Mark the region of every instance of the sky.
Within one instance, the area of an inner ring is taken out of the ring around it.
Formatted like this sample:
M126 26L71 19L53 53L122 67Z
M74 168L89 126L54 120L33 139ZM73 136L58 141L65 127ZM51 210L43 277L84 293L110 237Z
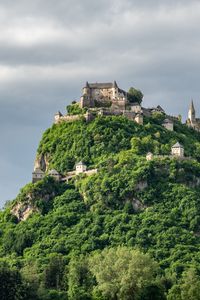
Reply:
M44 130L51 126L55 112L59 110L64 113L66 106L73 100L78 100L81 95L81 89L86 81L93 82L111 82L115 80L122 89L128 90L131 85L140 89L144 95L144 107L150 107L160 105L170 114L175 115L181 114L185 120L191 98L193 98L197 114L200 118L200 2L191 0L164 0L101 0L97 1L91 0L0 0L0 113L0 135L1 139L0 148L0 208L8 200L14 199L21 188L30 181L37 148Z

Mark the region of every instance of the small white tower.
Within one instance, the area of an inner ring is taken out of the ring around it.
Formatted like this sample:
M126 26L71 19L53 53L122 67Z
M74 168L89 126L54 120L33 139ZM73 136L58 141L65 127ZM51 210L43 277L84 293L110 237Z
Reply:
M80 162L76 164L76 174L84 173L87 169L87 167L81 160Z
M172 146L171 149L171 154L174 156L180 157L184 157L184 147L178 142Z

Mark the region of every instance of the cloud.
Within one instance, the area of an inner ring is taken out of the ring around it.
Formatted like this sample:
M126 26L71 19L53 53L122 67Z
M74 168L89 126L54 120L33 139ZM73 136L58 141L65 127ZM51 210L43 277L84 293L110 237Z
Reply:
M82 87L86 80L91 81L111 81L116 80L122 88L127 89L131 86L139 87L145 95L144 102L145 106L161 105L171 114L181 114L186 117L189 101L192 96L196 105L196 109L200 116L199 93L200 95L199 78L200 60L199 56L200 46L199 34L200 22L200 5L199 1L131 0L104 0L98 1L82 0L37 0L33 1L25 0L2 0L0 4L0 44L0 106L1 110L0 131L2 145L0 149L0 163L3 174L0 178L0 202L14 197L18 189L30 180L33 162L37 146L43 130L52 124L54 111L60 110L65 111L65 106L71 101L80 97Z

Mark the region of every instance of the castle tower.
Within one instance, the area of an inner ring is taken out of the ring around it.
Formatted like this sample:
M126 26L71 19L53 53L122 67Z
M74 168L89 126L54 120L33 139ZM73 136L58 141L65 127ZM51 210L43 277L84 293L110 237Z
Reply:
M88 107L92 107L93 105L92 99L91 98L90 87L88 82L86 82L85 87L83 87L82 91L83 91L80 101L80 106L81 108Z
M118 94L118 86L116 82L117 81L114 81L112 91L113 89L113 99L117 98Z
M83 95L89 95L90 91L89 83L87 82L86 81L85 87L83 89Z
M196 119L195 112L194 103L193 105L193 101L192 99L190 106L188 114L188 119L189 119L191 124L195 123Z

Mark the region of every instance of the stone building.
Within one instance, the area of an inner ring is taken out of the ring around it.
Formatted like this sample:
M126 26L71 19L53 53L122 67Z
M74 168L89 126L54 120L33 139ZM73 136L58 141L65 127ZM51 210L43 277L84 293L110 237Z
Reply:
M142 109L140 104L138 103L132 103L131 102L130 107L131 112L140 113L142 113Z
M168 130L173 131L174 129L174 125L173 121L169 119L165 119L162 124L162 126L166 128Z
M49 171L48 174L50 176L54 178L55 180L60 181L62 176L61 175L57 170L53 169Z
M184 157L184 147L178 142L172 146L171 149L171 154L174 156L180 157Z
M127 93L123 90L119 88L115 80L114 83L90 83L86 82L86 84L84 88L83 89L83 93L80 100L80 104L81 108L86 107L110 107L113 109L125 109L126 105L127 101L128 103L127 97Z
M76 164L75 169L76 167L76 175L82 173L86 172L87 168L86 164L84 164L81 160L80 162Z
M40 168L36 168L32 173L32 183L34 183L38 181L43 179L45 175L45 174Z
M193 101L192 99L189 109L188 114L188 118L186 122L186 125L187 123L188 127L192 127L194 129L198 131L200 131L200 118L196 118L196 114Z

